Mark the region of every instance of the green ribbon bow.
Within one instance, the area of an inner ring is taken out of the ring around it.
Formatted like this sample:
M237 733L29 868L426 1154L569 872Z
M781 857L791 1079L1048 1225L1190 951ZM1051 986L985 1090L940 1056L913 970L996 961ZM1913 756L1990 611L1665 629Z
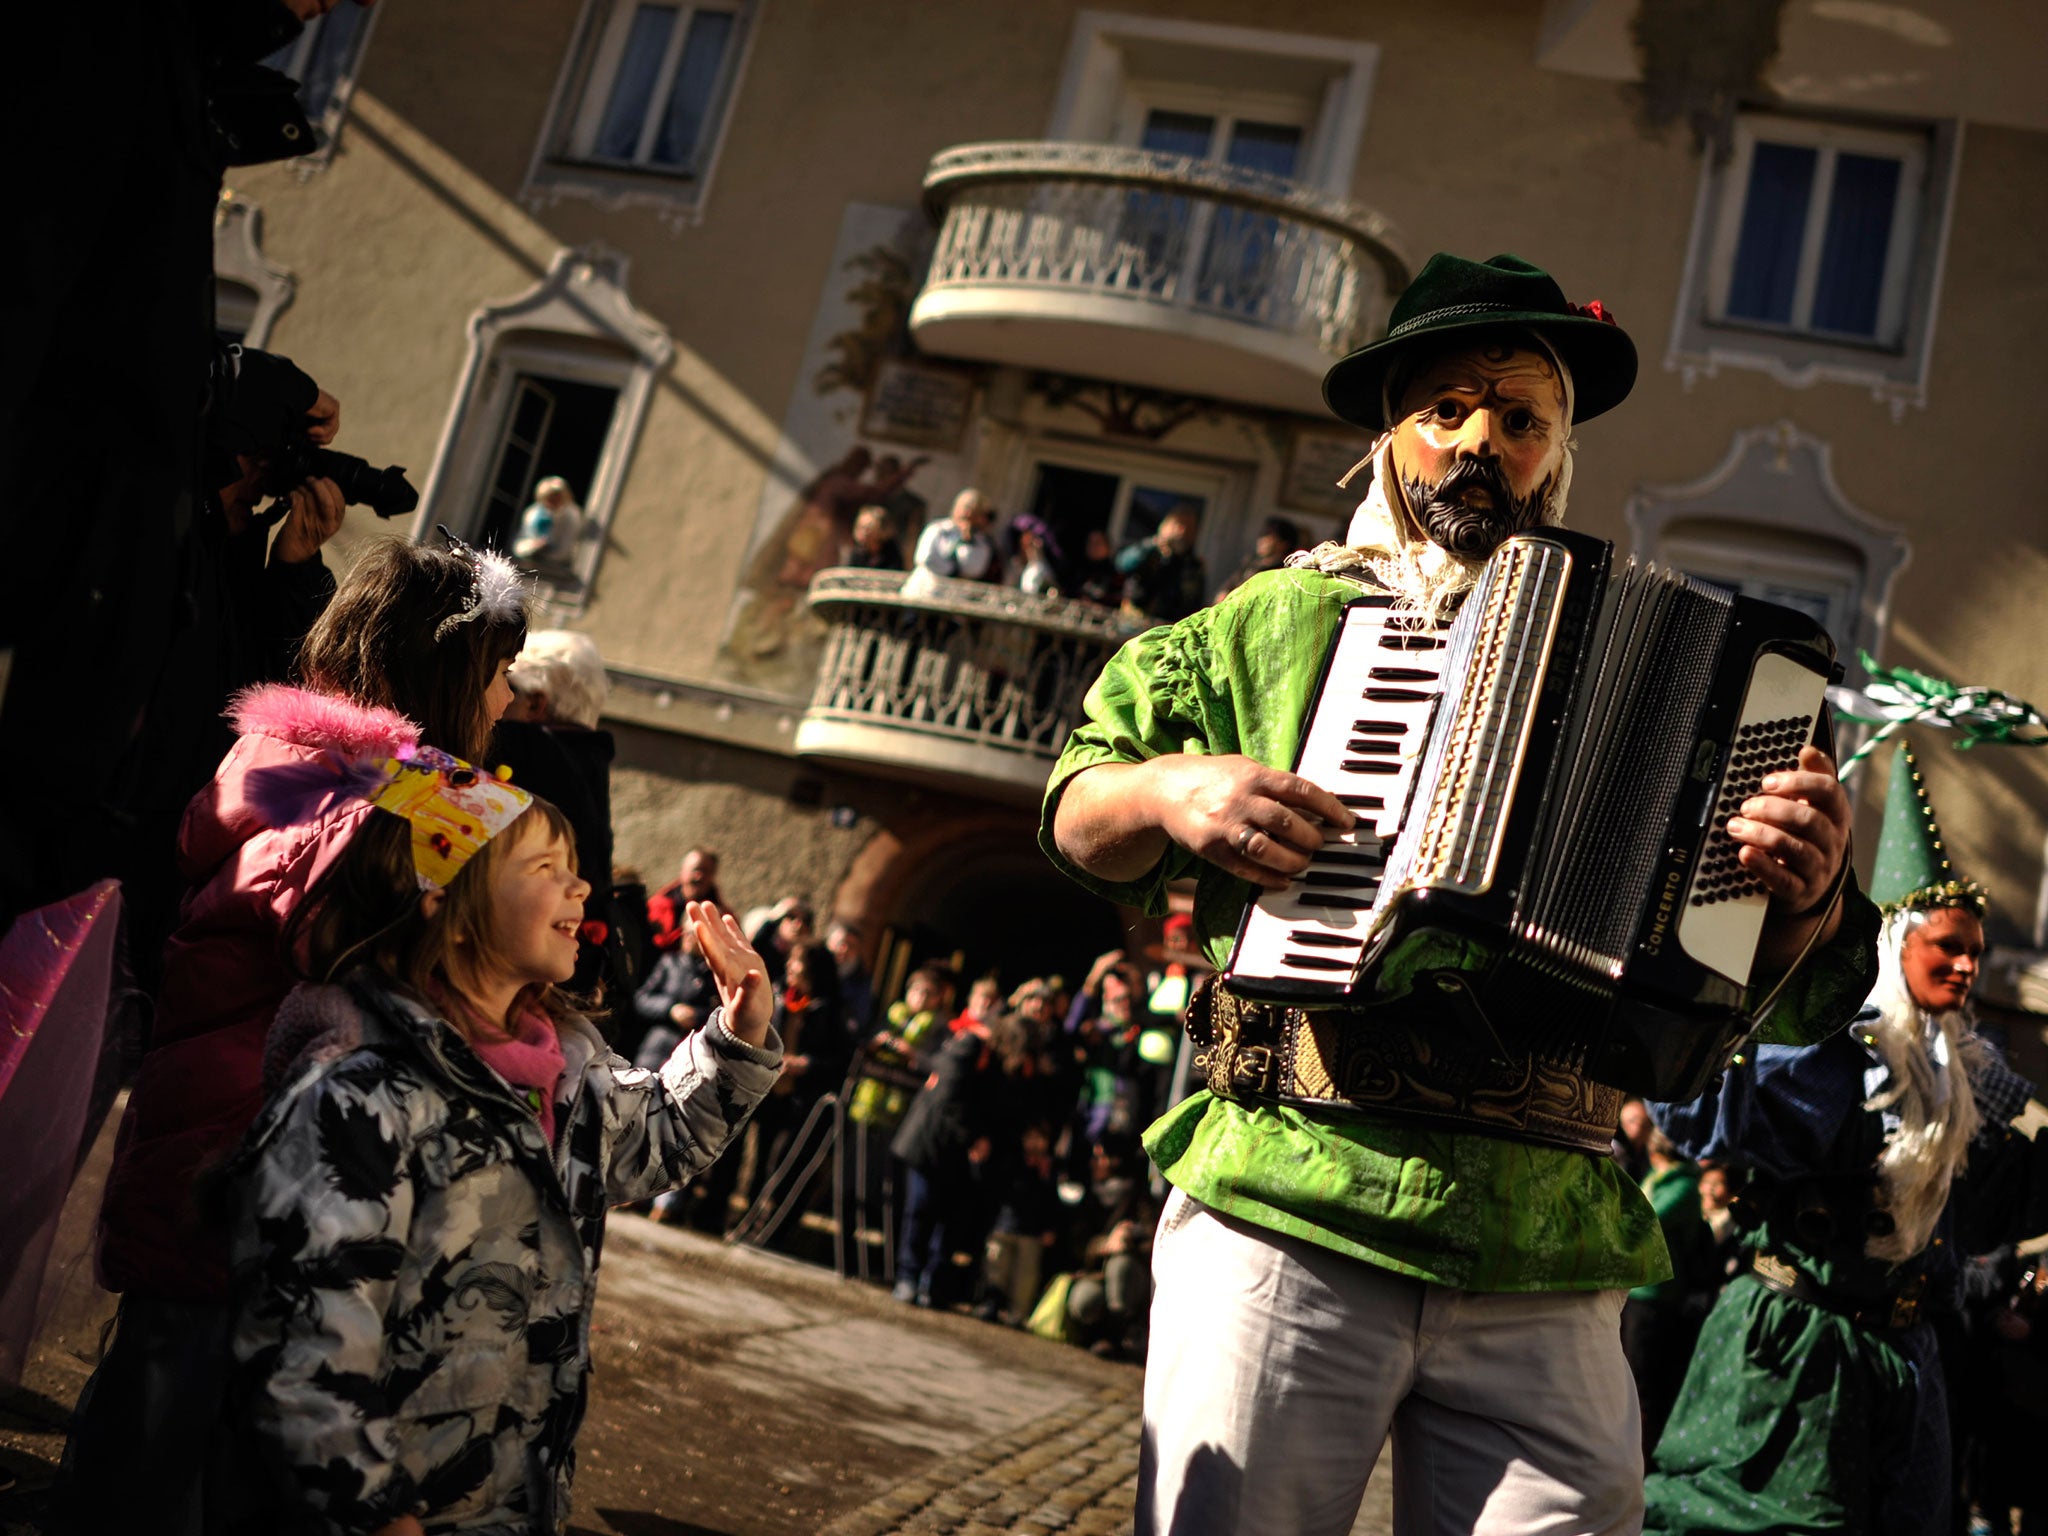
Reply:
M1986 743L2034 747L2048 746L2048 720L2039 709L1998 689L1982 686L1963 686L1904 667L1888 668L1879 665L1867 652L1858 655L1871 680L1860 692L1844 689L1830 690L1840 718L1881 727L1841 765L1840 776L1844 778L1883 741L1907 724L1932 723L1958 732L1952 747L1962 751Z

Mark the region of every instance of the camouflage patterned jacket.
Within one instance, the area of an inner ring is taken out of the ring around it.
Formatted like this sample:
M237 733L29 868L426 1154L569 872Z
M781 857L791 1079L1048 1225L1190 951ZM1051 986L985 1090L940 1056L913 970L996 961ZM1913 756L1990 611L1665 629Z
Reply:
M595 1280L607 1209L676 1186L713 1161L776 1079L781 1045L745 1046L718 1019L686 1039L658 1074L627 1066L581 1018L559 1028L566 1064L556 1106L557 1144L549 1151L535 1115L442 1019L359 972L344 985L299 988L281 1010L271 1038L272 1097L229 1172L235 1205L237 1399L256 1448L293 1512L279 1529L356 1533L412 1512L430 1532L557 1533L566 1525L575 1433L584 1413Z

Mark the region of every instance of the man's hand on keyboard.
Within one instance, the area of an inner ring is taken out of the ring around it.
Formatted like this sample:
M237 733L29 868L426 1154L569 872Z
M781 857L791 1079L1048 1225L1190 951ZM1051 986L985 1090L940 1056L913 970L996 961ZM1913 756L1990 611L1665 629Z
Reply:
M1267 889L1283 888L1307 867L1313 854L1323 847L1327 830L1349 831L1355 818L1332 794L1290 772L1269 768L1244 755L1184 755L1154 759L1147 767L1157 776L1149 787L1155 796L1160 826L1174 842L1235 875Z

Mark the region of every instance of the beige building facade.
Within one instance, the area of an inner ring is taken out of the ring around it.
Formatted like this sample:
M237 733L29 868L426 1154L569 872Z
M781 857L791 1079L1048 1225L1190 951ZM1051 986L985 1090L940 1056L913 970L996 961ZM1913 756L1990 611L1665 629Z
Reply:
M387 528L355 510L339 545L433 527L509 540L540 477L568 478L586 522L541 564L553 620L593 634L613 669L618 856L658 884L691 844L720 847L735 903L804 891L904 957L964 948L975 965L1080 968L1129 918L1062 884L1034 850L1032 802L1088 674L1123 633L1105 614L986 590L914 590L835 569L853 509L890 505L904 542L971 484L1007 515L1037 510L1069 539L1137 537L1173 505L1199 509L1201 550L1219 581L1275 512L1316 540L1340 530L1349 498L1332 483L1366 446L1318 407L1321 370L1381 327L1390 297L1432 251L1522 254L1620 318L1643 359L1634 397L1582 431L1570 521L1631 551L1819 614L1859 678L1854 654L2048 701L2048 510L2035 461L2034 357L2048 325L2048 112L2037 89L2048 47L2022 7L1790 0L1767 36L1688 40L1655 2L1496 0L1448 10L1314 0L1080 6L823 0L386 1L298 62L320 79L331 144L306 162L237 173L221 225L222 315L307 368L344 402L342 448L410 468L427 493L418 524ZM2035 943L2048 813L2048 755L1992 748L1958 756L1926 730L1921 755L1960 865L1993 887L2000 934ZM1742 79L1695 78L1748 48ZM1866 864L1882 757L1859 822Z

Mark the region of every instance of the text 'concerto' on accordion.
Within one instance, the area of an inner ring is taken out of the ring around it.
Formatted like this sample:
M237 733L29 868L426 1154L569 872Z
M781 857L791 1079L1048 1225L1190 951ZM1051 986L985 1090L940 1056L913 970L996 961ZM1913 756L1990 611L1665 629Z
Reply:
M1528 1050L1576 1059L1591 1080L1665 1099L1693 1097L1756 1025L1744 1007L1768 902L1762 887L1740 867L1724 824L1768 773L1795 765L1800 748L1815 739L1835 647L1810 616L1631 561L1616 569L1606 540L1549 528L1512 536L1495 554L1454 622L1438 626L1386 594L1367 593L1345 609L1301 741L1294 771L1337 795L1359 818L1352 832L1332 838L1301 878L1247 907L1225 978L1239 997L1304 1009L1343 1008L1366 1029L1379 1009L1423 1010L1474 1031L1504 1057Z

